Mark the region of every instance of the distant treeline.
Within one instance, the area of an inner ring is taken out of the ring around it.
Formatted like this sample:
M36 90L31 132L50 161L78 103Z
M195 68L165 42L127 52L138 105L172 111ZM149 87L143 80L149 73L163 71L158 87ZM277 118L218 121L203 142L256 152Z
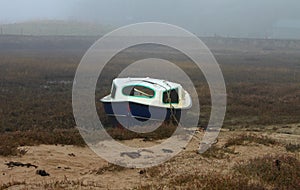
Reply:
M92 36L83 36L69 35L71 36L63 35L47 35L43 36L25 35L6 35L2 34L4 35L0 35L0 42L1 44L0 49L7 50L27 49L38 50L42 49L46 50L53 49L69 49L67 50L76 49L87 50L95 41L99 39L102 35ZM300 40L269 39L258 39L236 38L210 37L198 37L212 50L224 50L228 51L232 50L255 51L270 51L281 50L286 52L289 51L300 51Z
M55 21L49 20L51 21L36 21L20 23L10 24L6 24L0 25L0 35L32 35L36 36L53 35L75 36L77 35L81 36L85 36L94 35L92 36L102 35L112 30L111 26L97 24L91 23L87 23L72 21L67 22L67 21Z

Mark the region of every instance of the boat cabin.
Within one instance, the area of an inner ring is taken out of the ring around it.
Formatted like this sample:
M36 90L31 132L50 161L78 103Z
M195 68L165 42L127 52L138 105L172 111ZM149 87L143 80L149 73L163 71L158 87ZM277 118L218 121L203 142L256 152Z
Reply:
M146 78L118 78L113 80L111 91L111 94L105 97L100 101L105 102L132 102L152 106L170 108L170 103L173 108L177 108L182 109L190 107L190 98L188 94L182 87L180 84L158 79Z

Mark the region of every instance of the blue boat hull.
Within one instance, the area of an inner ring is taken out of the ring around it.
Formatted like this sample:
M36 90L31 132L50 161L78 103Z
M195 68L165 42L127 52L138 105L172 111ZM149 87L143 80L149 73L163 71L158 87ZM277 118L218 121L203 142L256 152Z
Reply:
M139 121L146 121L150 120L159 121L167 121L171 119L172 113L176 118L179 122L181 116L183 112L183 110L179 109L175 109L171 110L171 108L165 108L150 106L142 104L131 102L117 102L113 103L109 102L103 102L104 108L107 115L111 117L117 117L123 119L128 119L132 118L132 120L135 119Z

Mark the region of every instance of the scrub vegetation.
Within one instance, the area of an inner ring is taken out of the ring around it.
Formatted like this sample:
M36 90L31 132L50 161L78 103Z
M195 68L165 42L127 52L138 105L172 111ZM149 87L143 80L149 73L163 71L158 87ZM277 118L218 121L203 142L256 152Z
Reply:
M72 112L72 85L75 72L81 58L89 47L98 38L92 37L55 37L9 36L1 35L0 40L1 44L0 51L0 84L1 88L0 99L0 112L1 120L0 124L1 140L9 136L14 136L20 134L21 142L15 144L29 145L42 143L83 144L79 134L75 132L75 123ZM222 69L227 86L228 100L227 111L224 126L231 129L244 128L255 125L259 126L275 124L297 123L300 119L300 76L299 57L300 42L295 40L259 40L212 38L203 39L213 52ZM195 84L201 105L201 113L199 126L205 128L210 115L210 93L203 76L199 76L199 71L184 57L169 49L169 55L161 55L159 49L164 47L147 46L129 50L115 57L100 77L102 86L98 86L96 93L97 100L110 92L111 80L118 75L119 70L127 63L142 56L147 57L149 53L158 57L166 58L180 65L190 76ZM117 128L108 130L112 136L121 140L133 138L146 138L146 137ZM167 127L163 127L154 133L149 134L149 138L157 139L170 136L173 130ZM108 127L112 127L105 114L101 103L96 101L99 116L102 122Z
M135 189L258 189L299 189L300 183L299 142L291 143L272 138L270 134L284 135L299 134L299 125L292 128L284 127L290 124L300 123L300 41L294 40L265 40L222 38L204 38L203 40L213 52L223 72L227 87L228 103L224 126L225 130L233 134L218 143L202 155L198 155L194 152L188 151L188 157L180 156L163 165L139 171L141 176L150 183L140 185ZM72 91L73 79L78 65L85 52L97 39L96 37L39 36L16 36L0 35L0 156L23 156L18 147L23 146L30 146L43 144L50 145L60 144L67 145L86 146L77 129L72 111ZM200 121L197 127L205 129L210 115L210 93L204 78L190 61L173 50L169 50L167 54L161 54L162 47L149 46L127 50L111 60L111 64L105 68L99 80L96 91L96 104L99 117L101 121L107 128L108 133L114 138L120 140L141 139L145 142L168 138L177 127L171 123L165 123L154 132L147 134L138 134L121 127L113 126L106 115L99 99L110 92L111 82L127 63L146 56L166 58L182 67L189 75L193 81L198 92L201 109ZM225 172L208 170L204 172L199 169L182 172L182 168L168 167L181 158L184 162L179 162L174 166L182 165L187 160L191 160L191 165L200 162L203 166L216 163L219 168L227 164L231 164ZM98 187L97 183L90 186L82 181L65 180L43 183L39 187L50 189L59 189L74 184L74 187ZM244 155L248 146L254 149L263 147L264 151L278 150L276 154L265 156L245 157L244 161L238 159L240 155ZM109 165L93 172L99 175L106 175L106 171L122 173L134 170ZM11 186L27 184L23 181L13 181L1 185L0 190ZM261 130L266 133L260 135ZM286 154L279 154L280 151ZM275 126L271 128L266 126Z

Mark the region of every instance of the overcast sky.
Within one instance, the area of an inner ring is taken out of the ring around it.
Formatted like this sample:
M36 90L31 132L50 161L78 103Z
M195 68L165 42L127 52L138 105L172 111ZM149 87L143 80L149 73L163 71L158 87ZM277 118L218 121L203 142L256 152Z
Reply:
M44 20L48 19L65 20L76 20L94 22L118 26L137 22L150 21L165 22L178 25L198 34L217 34L227 36L267 35L275 27L300 28L300 0L253 0L249 1L243 0L0 0L0 23L8 23L21 22L31 20Z

